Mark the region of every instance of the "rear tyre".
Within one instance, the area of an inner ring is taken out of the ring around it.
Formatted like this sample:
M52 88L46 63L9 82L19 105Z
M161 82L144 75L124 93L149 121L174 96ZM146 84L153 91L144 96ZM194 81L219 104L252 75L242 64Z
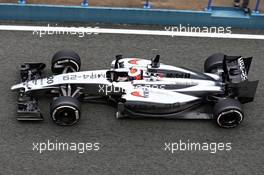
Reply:
M223 99L217 102L214 108L213 115L218 125L223 128L233 128L237 126L242 122L244 118L244 113L243 115L241 103L237 100L229 98L227 99Z
M225 55L221 53L217 53L215 54L214 54L208 57L204 63L204 72L209 73L214 73L218 70L216 69L222 69L223 65L224 55L225 57Z
M62 73L65 69L67 66L67 72L76 72L80 70L81 66L81 60L79 55L75 52L71 50L65 50L67 49L59 51L56 53L55 53L52 59L51 65L51 69L53 73L57 74Z
M76 98L68 96L60 96L53 101L50 108L50 114L53 120L56 124L65 126L66 125L72 125L76 123L80 120L81 115L80 108L80 103Z

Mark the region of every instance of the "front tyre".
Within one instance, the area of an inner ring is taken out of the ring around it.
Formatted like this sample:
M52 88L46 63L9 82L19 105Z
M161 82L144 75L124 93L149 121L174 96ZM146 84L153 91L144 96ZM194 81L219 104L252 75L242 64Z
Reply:
M75 52L74 51L65 49L66 50L57 51L59 52L55 53L52 59L51 64L51 69L53 73L57 74L71 72L76 72L80 70L81 66L81 60L79 55Z
M223 128L233 128L237 126L242 122L244 118L244 113L243 115L241 103L237 100L229 98L226 99L223 99L217 102L214 108L213 115L218 125Z
M50 114L52 118L52 119L56 124L64 126L67 125L72 125L76 123L80 120L81 115L80 108L80 103L76 98L68 96L60 96L53 101L50 108Z

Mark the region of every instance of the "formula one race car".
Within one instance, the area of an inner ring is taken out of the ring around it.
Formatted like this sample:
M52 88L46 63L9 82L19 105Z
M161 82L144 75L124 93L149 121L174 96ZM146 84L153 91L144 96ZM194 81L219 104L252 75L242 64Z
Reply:
M21 65L21 83L11 87L12 90L17 90L19 95L18 100L18 115L17 120L43 120L38 105L38 97L42 94L51 94L53 97L50 107L50 114L53 121L60 125L72 125L79 121L81 114L80 101L95 102L103 102L117 106L116 118L130 117L158 117L180 119L214 119L220 127L229 128L235 127L241 123L244 117L241 104L247 103L253 101L258 83L258 81L248 82L248 73L252 58L244 58L240 56L229 56L219 53L211 56L204 62L204 73L199 72L185 68L176 67L159 63L160 55L150 60L135 58L124 58L120 55L117 55L110 68L105 70L80 71L81 61L78 54L70 50L63 50L58 52L53 56L51 64L51 69L54 75L45 78L41 78L42 71L45 67L45 63L28 63Z

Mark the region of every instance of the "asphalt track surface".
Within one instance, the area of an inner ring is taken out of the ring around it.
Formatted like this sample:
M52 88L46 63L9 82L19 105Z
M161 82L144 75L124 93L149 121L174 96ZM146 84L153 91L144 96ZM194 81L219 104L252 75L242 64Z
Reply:
M0 91L0 174L123 174L169 174L239 174L264 174L263 166L264 160L264 146L263 85L264 63L263 57L264 49L264 40L257 40L218 39L202 38L158 36L119 35L107 34L91 35L81 38L75 36L61 35L46 36L41 38L29 32L16 32L0 31L0 78L1 82ZM44 122L16 122L16 94L10 91L11 86L19 81L18 65L24 62L44 62L49 65L45 72L50 73L50 59L55 52L64 48L70 48L78 52L82 59L82 70L88 70L108 68L111 61L116 54L122 54L126 57L135 57L150 58L157 53L161 55L161 61L168 64L184 66L202 71L204 59L212 53L221 52L232 55L254 56L250 72L250 80L260 80L256 97L254 102L244 105L246 117L243 123L235 129L222 129L217 126L214 121L192 121L157 119L125 119L119 120L115 119L115 109L106 105L88 104L82 104L82 119L77 125L70 127L60 127L54 124L49 116L49 100L45 98L41 100L40 107L45 118ZM36 151L32 151L32 142L47 142L47 140L62 142L100 142L100 151L81 154L75 152L49 151L40 154ZM232 151L219 151L215 154L204 151L177 151L173 154L164 150L164 142L180 142L178 140L203 143L203 142L232 142ZM255 33L264 33L261 31L251 31Z

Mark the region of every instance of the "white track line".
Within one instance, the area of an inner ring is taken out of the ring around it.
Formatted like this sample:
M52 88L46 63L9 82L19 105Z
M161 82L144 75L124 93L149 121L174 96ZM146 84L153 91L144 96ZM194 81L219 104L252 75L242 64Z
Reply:
M166 31L164 28L164 31L156 30L146 30L124 29L117 29L105 28L101 28L93 27L95 28L87 27L88 28L82 27L63 27L41 26L25 26L5 25L0 25L0 30L9 31L21 31L42 32L49 32L47 31L54 32L75 32L90 33L94 33L115 34L124 34L143 35L147 35L168 36L178 36L199 37L218 38L222 38L243 39L247 39L264 40L264 35L241 34L230 34L210 33L206 33L188 32Z

